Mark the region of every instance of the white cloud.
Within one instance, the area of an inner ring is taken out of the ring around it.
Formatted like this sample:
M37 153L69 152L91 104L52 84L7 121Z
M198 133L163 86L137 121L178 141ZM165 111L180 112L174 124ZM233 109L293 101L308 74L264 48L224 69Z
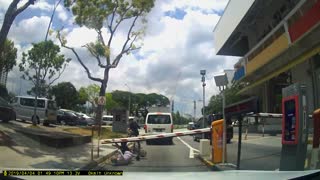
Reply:
M46 16L39 16L41 17L34 16L34 17L27 19L22 20L19 22L14 24L11 28L9 34L9 38L14 40L16 44L17 43L32 43L41 41L45 39L45 36L46 32L50 19L50 17Z
M182 0L184 1L178 0L170 0L172 1L167 1L171 3L169 3L163 4L161 8L162 8L163 11L175 10L175 8L191 9L192 7L193 9L197 8L201 10L209 10L213 9L219 11L224 10L225 7L228 2L228 0L187 0Z
M40 1L36 1L35 4L30 6L29 8L32 9L36 9L44 11L49 11L50 13L53 9L53 4L51 4L48 2L44 0L38 0Z
M68 16L67 12L63 6L62 5L58 5L57 10L56 8L56 12L57 14L59 19L64 22L68 20Z
M163 94L170 98L174 96L176 102L175 107L188 113L193 114L193 106L192 101L202 99L202 93L201 78L199 73L200 69L207 69L206 105L211 95L218 93L212 78L213 74L232 68L238 58L230 57L216 56L213 44L213 35L212 31L219 18L219 14L207 13L213 11L222 11L227 3L227 0L201 0L203 1L189 0L184 1L178 0L161 0L156 2L156 5L147 17L148 21L148 28L142 49L135 54L131 54L123 57L116 69L111 69L107 91L116 90L129 90L123 85L127 83L133 92L151 93L152 92ZM97 33L93 30L82 27L75 27L68 30L67 39L69 46L75 47L86 64L90 69L93 76L102 78L103 74L103 70L98 67L95 59L91 57L87 51L80 46L96 41ZM21 42L28 43L36 41L38 36L44 38L45 31L41 27L46 27L50 17L43 16L39 18L35 17L22 21L15 25L10 36L17 42ZM70 81L78 88L95 82L88 79L86 73L70 50L62 48L62 52L68 57L74 59L70 63L59 81ZM130 22L120 27L121 33L116 34L112 47L112 52L113 56L120 51L125 40L125 35L126 29ZM175 19L164 15L164 11L175 10L175 8L182 8L186 13L183 19ZM68 14L64 9L59 7L57 11L59 19L68 24L73 17L68 18ZM108 40L108 34L106 29L103 29L104 40ZM201 102L197 102L198 114L200 114L200 107Z

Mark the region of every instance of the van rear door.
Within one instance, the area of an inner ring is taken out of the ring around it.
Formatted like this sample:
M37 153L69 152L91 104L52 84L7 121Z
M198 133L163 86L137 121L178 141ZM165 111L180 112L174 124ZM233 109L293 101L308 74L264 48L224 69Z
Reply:
M168 133L173 132L172 119L171 114L169 113L150 113L147 115L146 124L146 132L149 133Z

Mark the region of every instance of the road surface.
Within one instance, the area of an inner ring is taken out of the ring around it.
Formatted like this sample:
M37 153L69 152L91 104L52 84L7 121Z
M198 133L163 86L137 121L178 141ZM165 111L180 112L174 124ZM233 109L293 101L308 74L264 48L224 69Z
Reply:
M207 171L211 170L197 158L194 155L195 151L184 143L178 138L173 138L174 145L146 145L144 141L142 144L142 148L147 151L147 156L139 161L133 160L132 164L125 166L113 166L108 163L110 162L105 162L99 165L96 169L101 169L105 170L108 169L123 170L126 172L171 172L192 172Z
M199 142L193 141L193 136L183 136L178 138L174 138L174 145L146 145L144 141L142 144L143 149L147 151L147 157L138 161L134 160L133 163L127 166L118 166L120 167L111 166L109 162L105 162L99 165L98 169L117 169L127 171L141 171L145 172L152 171L204 171L210 171L199 159L194 156L199 148ZM278 136L271 136L261 137L261 135L255 134L249 135L248 134L248 139L242 141L242 151L241 156L240 169L245 170L275 170L279 168L281 147L281 138ZM235 134L231 144L227 145L228 162L236 165L237 161L237 135ZM185 129L181 130L174 130L177 131L185 131Z

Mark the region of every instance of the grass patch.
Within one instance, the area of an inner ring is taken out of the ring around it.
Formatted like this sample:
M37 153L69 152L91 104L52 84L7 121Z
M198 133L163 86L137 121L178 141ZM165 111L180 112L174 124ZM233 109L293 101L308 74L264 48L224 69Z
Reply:
M101 138L105 139L116 138L120 138L127 137L127 134L119 133L112 132L112 129L109 127L102 127L101 130ZM70 133L81 135L92 135L92 131L91 127L81 127L77 128L66 128L62 130L69 132ZM94 138L98 138L98 131L96 130L94 130Z
M43 129L42 128L36 125L37 126L33 125L29 125L29 126L26 127L28 128L39 129Z

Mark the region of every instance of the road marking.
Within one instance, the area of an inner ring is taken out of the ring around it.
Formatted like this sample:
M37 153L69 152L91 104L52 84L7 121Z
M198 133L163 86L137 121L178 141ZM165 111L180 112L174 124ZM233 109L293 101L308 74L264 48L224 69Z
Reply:
M194 158L194 151L198 152L200 151L196 149L191 146L179 137L176 138L178 139L190 149L189 156L189 158Z

